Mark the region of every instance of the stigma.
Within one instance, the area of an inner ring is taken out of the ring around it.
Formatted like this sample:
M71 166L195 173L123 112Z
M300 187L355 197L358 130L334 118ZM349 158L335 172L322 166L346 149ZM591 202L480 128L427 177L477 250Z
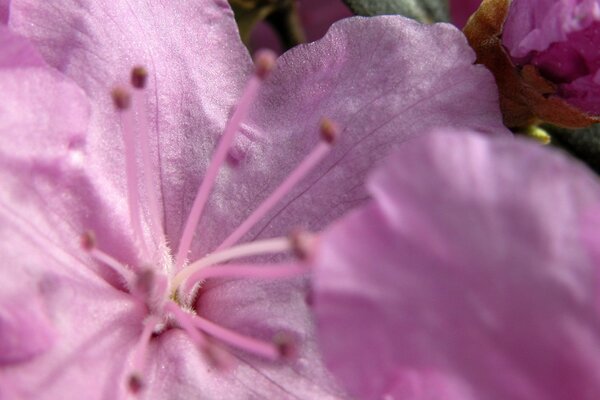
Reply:
M140 323L138 338L121 385L127 394L135 396L143 392L148 385L145 379L147 354L149 347L156 337L171 329L181 330L198 349L208 363L219 369L231 368L234 359L227 349L235 348L268 360L279 360L294 357L297 344L289 333L279 332L270 340L257 339L226 328L202 316L196 305L201 295L201 287L207 281L220 278L273 280L288 279L306 275L310 272L307 261L314 251L315 236L307 232L290 230L290 235L240 243L247 233L270 213L277 204L326 158L340 135L340 127L333 121L324 117L319 125L314 128L316 144L292 170L224 240L210 252L196 259L189 259L190 249L195 237L197 228L217 179L219 172L224 166L235 139L265 81L276 66L274 53L262 51L255 56L255 71L250 77L220 138L200 184L176 248L172 248L166 238L163 219L160 209L161 199L153 169L154 161L151 157L146 89L152 76L144 66L133 66L128 85L117 87L111 92L114 108L119 119L125 159L126 195L130 229L140 261L138 265L126 265L101 249L93 232L84 232L81 237L81 246L94 261L94 265L119 277L120 283L116 288L125 291L143 312L144 318ZM254 257L267 255L287 255L276 259L289 260L276 263L247 262Z

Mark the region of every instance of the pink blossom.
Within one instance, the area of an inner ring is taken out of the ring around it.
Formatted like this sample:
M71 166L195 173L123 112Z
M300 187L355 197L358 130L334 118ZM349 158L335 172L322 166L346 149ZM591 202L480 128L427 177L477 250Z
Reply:
M349 8L344 4L342 0L297 0L296 5L301 28L309 42L317 40L324 36L327 31L333 23L341 19L353 16ZM251 47L256 49L265 48L271 49L279 53L283 53L283 48L276 33L268 23L261 22L256 25L251 35L250 42Z
M371 177L367 183L374 200L334 223L322 236L314 261L314 302L321 346L328 366L355 397L363 399L516 399L531 400L596 399L600 389L600 313L598 268L589 258L580 236L580 221L587 209L600 201L599 179L581 164L529 141L487 138L473 133L444 131L418 139L397 150Z
M451 22L458 26L462 28L466 23L470 16L476 11L480 4L482 0L451 0L450 3Z
M600 2L596 0L514 0L511 4L502 35L503 42L515 62L519 65L531 64L538 68L543 77L558 85L558 94L571 104L591 114L600 114L600 51L597 44L600 40Z
M305 301L304 265L289 255L299 248L286 237L295 227L316 230L367 198L362 183L367 170L389 149L438 125L502 132L493 77L482 67L473 65L474 55L459 32L448 25L424 26L400 17L347 20L336 25L324 40L292 50L278 60L276 69L267 77L272 60L263 54L254 68L239 36L226 1L166 2L134 1L12 0L9 27L34 42L35 49L3 29L1 42L25 48L23 61L1 67L0 155L2 188L0 195L2 282L0 340L13 352L1 359L4 396L43 399L116 398L135 393L155 399L326 398L343 397L322 365L315 343L311 315ZM293 346L297 346L297 356L284 360ZM322 124L323 116L337 122Z

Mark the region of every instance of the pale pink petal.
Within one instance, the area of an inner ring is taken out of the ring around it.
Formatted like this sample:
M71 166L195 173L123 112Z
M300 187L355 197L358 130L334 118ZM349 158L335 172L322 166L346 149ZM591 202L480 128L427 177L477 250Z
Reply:
M176 249L183 226L213 150L244 84L250 67L250 57L240 41L232 12L225 0L150 2L142 0L120 0L86 1L64 0L49 2L33 0L12 0L10 26L34 41L47 61L78 83L92 100L93 110L90 132L86 147L88 152L87 168L103 174L107 182L105 188L115 193L115 204L125 208L124 150L120 138L118 117L113 108L110 92L117 83L127 85L132 67L143 64L148 70L149 136L156 170L151 171L164 207L165 230L172 247ZM214 202L212 219L226 218L228 212L217 198ZM212 244L216 240L208 231Z
M11 298L0 300L0 365L3 365L27 361L49 349L54 339L54 332L50 321L43 311L43 306L39 299L28 293L22 293Z
M272 340L277 333L284 333L294 338L298 353L296 358L278 362L268 361L241 351L232 351L235 357L232 369L226 373L206 367L206 362L198 354L189 340L177 331L170 332L159 339L160 345L152 355L153 383L151 389L156 399L168 397L174 391L182 394L182 398L191 397L232 400L250 398L299 399L341 399L346 397L334 384L330 375L323 365L314 337L312 317L303 295L305 284L302 280L276 284L250 280L215 280L207 283L198 308L201 315L226 327L249 336L267 341Z
M231 154L232 168L221 175L199 227L192 256L213 250L300 161L319 140L318 125L322 115L338 121L343 128L342 137L330 157L248 236L286 234L296 224L315 229L366 198L361 183L366 172L392 146L435 126L467 127L483 131L502 130L494 78L482 67L473 65L474 55L460 32L449 25L424 26L401 17L353 18L341 22L321 41L294 49L280 59L278 69L266 85ZM174 248L217 137L245 78L248 62L229 11L219 2L204 1L202 11L194 5L149 6L139 1L133 8L63 2L60 14L55 7L34 5L28 0L14 0L11 24L34 38L47 58L76 80L99 102L93 122L93 133L88 148L95 159L91 161L90 168L101 168L117 186L117 191L123 194L122 147L114 138L117 127L107 93L112 84L126 77L131 64L146 63L152 72L149 93L160 93L158 99L151 95L152 140L160 136L161 193L164 201L168 239ZM107 29L106 12L114 22L113 29ZM191 19L198 27L181 23Z
M315 269L315 307L321 345L328 365L353 394L363 399L401 398L407 385L418 391L424 381L435 379L432 396L447 399L594 399L600 390L600 307L596 301L598 284L595 266L591 265L579 236L579 221L584 210L600 200L600 186L595 176L578 163L533 143L518 140L492 139L473 134L446 131L420 139L398 150L371 178L369 186L375 200L336 223L322 235Z
M232 175L233 184L223 188L223 198L227 200L227 209L234 221L248 214L309 152L319 141L319 124L322 117L327 117L340 124L341 134L330 155L271 212L247 237L285 235L296 226L317 230L351 208L364 202L367 197L363 184L366 173L393 148L437 126L467 127L477 130L507 135L508 131L502 126L497 101L497 90L492 77L484 67L473 65L474 55L460 31L448 24L423 25L399 16L366 18L356 17L337 22L322 40L290 50L279 59L277 68L267 82L235 150L238 164ZM221 220L205 221L200 231L211 232L234 228Z
M53 346L29 362L14 363L3 367L3 377L9 381L12 398L23 399L78 399L123 398L124 372L140 329L142 318L141 309L126 297L125 293L117 291L109 286L47 272L36 279L29 291L43 300L43 310L53 328L54 338Z

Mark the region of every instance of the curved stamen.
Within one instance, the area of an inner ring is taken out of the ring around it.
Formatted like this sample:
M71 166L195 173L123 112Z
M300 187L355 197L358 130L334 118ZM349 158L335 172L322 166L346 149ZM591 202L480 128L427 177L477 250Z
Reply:
M172 301L170 301L165 304L165 311L170 312L180 327L182 328L197 347L208 359L214 365L219 368L226 368L231 362L231 360L227 354L214 346L210 345L205 336L194 326L193 319L194 316L182 310L178 304Z
M226 127L213 156L198 191L183 231L176 256L175 266L175 270L179 271L183 265L187 256L195 231L221 166L225 160L233 141L235 135L239 130L242 120L246 118L252 104L257 95L262 82L270 69L274 67L274 56L269 56L273 59L267 59L268 56L264 55L256 63L257 66L253 75L250 79L237 106Z
M289 238L275 238L261 241L257 241L233 247L223 251L211 254L191 264L176 274L171 283L171 291L173 295L183 282L196 272L211 265L228 261L234 259L248 256L278 253L289 251L293 249L292 244Z
M277 360L281 355L279 347L275 343L267 342L246 336L221 326L213 322L196 315L191 317L191 319L195 326L210 335L222 341L247 352L262 356L271 360Z
M152 167L149 136L150 132L148 121L148 113L146 99L144 91L147 79L147 71L142 67L134 67L131 74L131 84L135 89L133 92L133 104L134 112L137 117L137 131L140 144L142 159L142 172L144 177L144 181L146 194L149 204L149 214L151 227L156 245L163 244L165 240L162 228L162 219L160 215L158 197L152 179Z
M332 144L337 135L338 130L336 126L328 120L322 120L321 127L323 141L316 145L315 147L281 184L273 191L247 219L218 246L216 251L222 250L229 247L234 244L240 239L259 221L303 178L329 153Z
M199 332L195 328L191 321L192 315L182 310L178 304L172 301L168 301L165 305L165 311L170 312L180 327L189 335L192 340L200 349L200 350L204 351L208 345L206 338Z
M133 281L135 277L135 273L127 267L106 253L96 248L95 238L92 232L85 232L81 238L82 247L89 253L92 258L109 267L116 273L121 276L126 284L128 284Z
M299 276L306 274L309 270L306 265L298 263L287 263L283 264L272 264L262 265L254 264L232 265L223 265L204 268L191 275L186 281L184 288L186 292L192 289L198 283L210 278L238 278L261 279L284 279Z
M126 384L129 391L134 394L139 393L144 388L145 384L143 378L143 372L145 368L146 356L152 334L155 327L160 320L154 316L149 316L144 322L144 326L138 342L137 347L134 353L133 364L131 371L128 375Z
M131 110L131 97L129 92L121 88L115 88L112 93L113 100L115 107L119 112L121 124L121 129L124 141L128 207L129 209L131 225L136 241L141 245L145 256L149 255L148 249L145 241L142 227L140 211L140 202L137 184L137 178L138 174L135 151L135 137L133 112Z

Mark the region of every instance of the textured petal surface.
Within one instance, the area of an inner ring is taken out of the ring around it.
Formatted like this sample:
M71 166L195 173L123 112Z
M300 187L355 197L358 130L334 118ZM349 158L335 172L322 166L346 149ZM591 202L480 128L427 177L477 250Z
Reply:
M269 79L234 150L239 164L232 177L232 184L224 192L232 218L242 218L291 171L319 140L319 123L323 115L339 123L341 130L341 137L326 160L285 198L247 237L281 235L298 226L316 230L354 206L363 203L367 196L362 183L368 170L393 147L436 126L468 127L487 132L493 131L508 134L501 124L497 101L497 91L491 75L482 67L473 65L474 55L460 32L450 24L423 25L399 16L369 18L354 17L337 22L322 40L295 48L280 57L277 68ZM217 224L205 226L204 231L214 232Z
M314 337L313 322L303 295L305 284L302 280L275 285L259 281L241 281L219 280L209 282L204 289L198 308L201 315L226 327L249 336L269 341L277 334L283 332L293 338L299 345L297 359L275 363L241 352L234 352L234 364L231 370L224 373L207 367L206 363L188 339L177 330L160 337L159 347L153 352L154 382L149 391L151 398L161 399L165 398L184 399L196 397L210 399L258 399L265 398L305 400L318 399L341 399L346 397L334 384L329 372L324 368Z
M122 369L134 334L136 315L131 303L124 294L108 284L120 285L113 275L90 261L80 246L80 234L87 229L95 230L99 246L110 248L114 256L126 260L135 259L130 238L120 233L126 231L126 226L102 191L98 191L93 177L83 171L86 154L83 146L90 113L88 101L82 90L55 70L31 66L0 69L0 90L3 96L0 108L0 160L0 253L3 261L0 266L0 341L3 347L1 361L3 379L0 398L69 399L92 398L105 389L108 396L114 398L119 386L111 385ZM116 355L113 360L106 357L107 351ZM92 372L94 380L82 378Z
M10 1L12 0L0 0L0 23L5 24L8 22L9 17L9 13Z
M43 66L45 64L41 56L32 44L26 39L12 33L9 29L2 25L0 25L0 47L2 51L0 54L0 69L9 68L36 66Z
M360 398L377 399L389 394L394 398L495 399L595 399L600 388L600 319L596 268L590 262L580 238L579 223L583 210L600 200L600 187L596 178L579 164L530 142L490 139L475 134L443 133L427 136L399 149L371 179L369 185L375 200L332 226L321 238L315 273L315 306L321 347L333 372ZM413 396L402 397L411 389Z
M597 44L600 39L600 2L596 0L571 0L565 1L543 0L516 0L511 3L509 14L505 23L502 38L503 42L516 62L520 64L530 63L536 66L545 77L558 85L558 93L570 103L588 112L595 114L600 114L600 83L596 77L600 64L600 51Z
M233 16L225 0L182 2L113 1L86 1L64 0L42 3L32 0L17 0L12 2L10 27L33 39L48 62L76 81L93 101L93 111L87 147L89 153L88 168L99 170L105 177L104 188L115 193L115 204L125 207L124 154L119 132L119 120L113 109L110 92L116 84L127 84L131 68L136 65L145 65L150 72L147 92L149 133L156 169L151 172L162 197L166 232L173 248L177 245L181 231L213 149L242 86L250 66L249 56L240 41ZM220 206L220 196L217 192L215 203L211 210L214 219L227 218L228 211Z

